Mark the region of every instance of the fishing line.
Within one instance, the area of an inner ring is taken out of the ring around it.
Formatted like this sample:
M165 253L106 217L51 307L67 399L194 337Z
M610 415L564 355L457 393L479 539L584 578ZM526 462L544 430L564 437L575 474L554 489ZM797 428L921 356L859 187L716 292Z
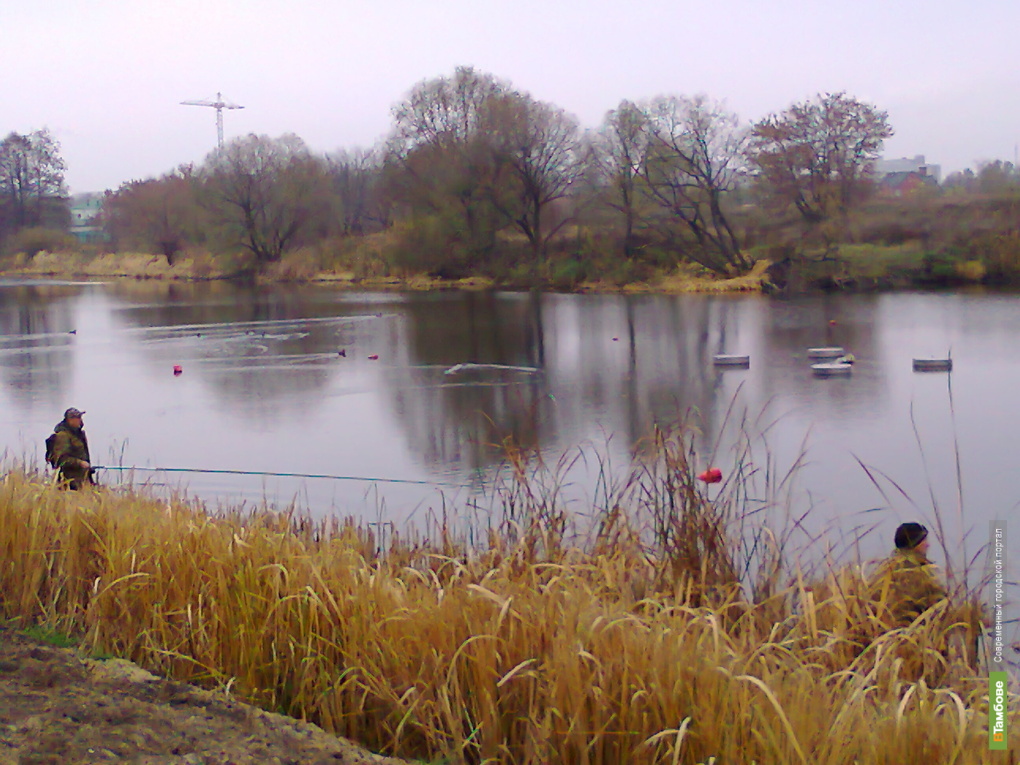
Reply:
M157 468L126 466L92 466L97 470L139 471L152 472L172 472L264 476L339 480L384 483L393 483L438 486L451 486L464 487L470 484L443 482L438 482L410 479L386 478L323 474L311 474L284 472L252 471L221 469L171 468Z

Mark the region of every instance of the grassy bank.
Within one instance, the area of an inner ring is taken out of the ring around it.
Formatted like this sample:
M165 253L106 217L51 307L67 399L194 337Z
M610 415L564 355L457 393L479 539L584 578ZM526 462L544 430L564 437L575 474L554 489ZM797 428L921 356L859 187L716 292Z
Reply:
M999 273L977 257L967 259L926 251L918 242L892 245L872 244L842 244L833 255L809 250L785 261L782 249L762 248L754 254L758 259L749 274L724 279L690 263L671 269L648 269L626 278L589 276L577 279L560 277L555 263L535 276L518 276L508 281L485 276L447 279L399 268L360 269L344 263L322 264L321 259L301 250L261 271L255 278L264 283L319 283L342 289L431 291L452 289L469 290L537 288L571 292L612 292L661 294L759 292L778 287L793 293L820 289L886 289L1002 283ZM0 259L0 276L17 278L162 280L169 281L197 281L251 278L250 265L235 257L195 254L177 259L171 267L163 256L140 254L40 253L31 258L16 255Z
M532 279L520 277L505 282L486 276L446 279L401 268L374 267L365 269L348 262L326 263L315 253L298 251L265 269L257 278L264 282L321 283L344 289L379 290L441 290L445 289L480 290L502 287L515 288L539 287L581 292L651 292L671 294L687 292L760 292L768 261L761 262L747 275L726 279L719 278L698 267L685 266L669 271L656 271L628 280L590 278L565 280L545 271ZM60 279L105 279L114 278L195 281L228 279L250 275L249 264L233 257L196 254L180 257L171 266L163 256L135 253L55 253L41 252L30 258L20 254L0 259L0 275L10 277L42 277Z
M479 763L987 763L987 682L967 652L954 651L952 637L960 628L958 609L945 600L908 628L886 631L882 602L867 599L861 569L850 565L812 580L776 574L775 554L759 555L754 599L739 585L748 537L761 549L781 550L781 536L747 528L739 486L726 483L711 503L695 480L681 442L662 439L656 467L639 472L628 486L629 507L615 503L597 518L597 533L582 547L569 543L563 517L523 481L508 493L506 523L489 533L487 545L470 546L439 526L414 539L387 538L384 545L364 526L259 513L208 515L199 507L113 491L61 492L37 475L10 471L0 483L0 610L4 617L80 635L93 650L123 656L171 677L226 688L265 707L308 719L378 750L405 756ZM648 517L641 529L626 520Z
M814 290L883 290L933 287L958 287L988 284L1000 285L1014 283L987 267L985 258L974 255L951 255L925 249L919 241L893 245L860 243L840 245L829 252L809 249L780 263L770 275L773 282L788 292L796 293Z

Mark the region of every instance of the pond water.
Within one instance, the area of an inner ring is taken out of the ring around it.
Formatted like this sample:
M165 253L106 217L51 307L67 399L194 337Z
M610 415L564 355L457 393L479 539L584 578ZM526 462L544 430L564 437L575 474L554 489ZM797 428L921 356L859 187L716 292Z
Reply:
M481 506L503 457L499 445L508 436L539 447L550 463L579 449L586 455L565 476L564 498L580 511L591 506L598 470L621 476L628 468L632 448L653 426L692 411L699 425L705 465L733 468L733 445L742 426L753 437L755 464L780 476L800 459L793 496L796 514L810 509L803 532L839 549L862 529L874 528L865 552L882 553L899 521L919 520L933 526L935 504L954 538L969 529L968 555L987 542L990 521L1012 518L1020 497L1014 474L1020 419L1014 386L1020 378L1020 300L1016 295L976 292L820 296L791 300L746 296L535 295L511 293L356 293L315 286L260 288L223 284L0 282L0 448L41 467L43 440L69 405L83 409L95 463L112 466L308 474L387 479L376 481L207 473L135 471L133 482L181 488L213 505L297 503L316 515L338 513L400 524L436 512ZM807 347L841 345L857 358L851 377L820 379L810 372ZM952 354L953 374L912 372L911 358ZM714 353L748 354L750 368L723 370L711 364ZM117 483L125 474L108 469L103 482ZM1020 549L1020 529L1010 538L1010 549Z

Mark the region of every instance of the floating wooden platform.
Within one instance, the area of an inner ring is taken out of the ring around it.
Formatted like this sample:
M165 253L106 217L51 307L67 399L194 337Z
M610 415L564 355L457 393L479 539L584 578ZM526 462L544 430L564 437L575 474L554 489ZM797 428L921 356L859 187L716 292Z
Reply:
M844 348L840 347L816 347L812 348L807 348L807 354L808 358L815 359L836 358L844 356L845 352Z
M816 376L828 377L829 376L846 376L851 374L853 366L847 363L820 363L811 365L811 369Z
M913 361L913 371L918 372L948 372L952 370L952 358L940 359L914 359Z
M713 362L715 366L746 368L750 366L750 357L747 355L718 354L713 357Z

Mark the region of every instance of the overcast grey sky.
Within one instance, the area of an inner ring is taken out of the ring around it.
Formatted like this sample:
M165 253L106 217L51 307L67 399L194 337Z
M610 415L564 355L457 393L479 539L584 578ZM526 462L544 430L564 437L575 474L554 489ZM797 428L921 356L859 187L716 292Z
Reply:
M745 119L754 120L822 91L845 91L888 111L896 134L886 145L887 158L923 154L947 173L989 158L1012 160L1020 134L1020 4L1014 0L859 0L836 3L829 0L648 0L636 4L599 0L163 0L0 0L0 134L48 127L61 142L72 192L112 189L124 181L158 175L186 162L200 163L216 143L215 110L179 105L181 100L214 98L217 91L246 109L224 112L225 135L297 133L317 152L376 143L390 127L391 109L417 81L452 72L456 65L472 65L577 115L584 126L593 127L623 98L637 100L662 93L697 94L723 99Z

